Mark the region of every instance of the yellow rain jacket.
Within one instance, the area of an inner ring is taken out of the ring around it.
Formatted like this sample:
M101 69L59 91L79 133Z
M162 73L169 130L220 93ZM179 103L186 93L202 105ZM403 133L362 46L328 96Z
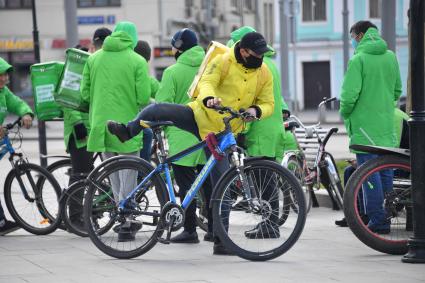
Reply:
M215 57L208 65L198 84L199 90L199 94L195 101L190 102L188 105L193 110L195 119L199 129L200 137L204 139L208 133L212 132L217 133L224 130L223 118L229 114L221 114L214 110L208 108L204 105L203 100L208 97L216 97L221 98L223 106L230 107L236 110L243 108L246 109L254 105L261 110L259 114L261 119L270 116L273 112L274 107L273 86L273 81L272 76L267 66L263 63L260 69L247 69L243 65L238 63L234 54L234 48L231 48L228 53ZM232 132L236 134L242 131L244 127L244 122L240 119L235 119L231 121ZM227 63L228 70L223 75L222 66Z

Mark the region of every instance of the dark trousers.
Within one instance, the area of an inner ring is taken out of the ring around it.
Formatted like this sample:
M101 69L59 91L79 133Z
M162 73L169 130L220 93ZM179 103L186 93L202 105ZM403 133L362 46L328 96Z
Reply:
M163 103L158 104L152 104L143 109L134 120L129 122L127 126L132 137L138 135L143 128L139 125L141 120L148 121L172 121L176 127L189 132L196 136L200 140L198 127L195 120L193 111L190 107L183 105ZM213 231L212 213L210 203L212 192L211 187L214 188L219 179L229 167L229 161L225 158L218 162L210 174L211 185L209 189L207 183L204 184L205 195L207 203L209 204L208 217L208 231ZM205 151L208 159L211 154L207 148ZM225 217L228 221L228 217Z
M175 164L172 164L174 175L176 182L179 187L179 196L182 202L186 195L188 191L194 182L197 176L197 172L199 172L204 167L201 165L194 167L183 166ZM191 233L196 231L196 206L197 208L196 200L193 200L191 204L187 207L185 213L185 217L184 230ZM210 181L206 180L200 190L204 190L200 193L208 194L211 195L211 188Z
M5 217L5 215L1 204L1 200L0 203L0 221L7 219Z
M69 141L68 146L68 150L70 154L71 161L72 167L72 173L69 181L69 185L79 180L83 179L90 173L93 168L93 152L88 152L86 147L78 148L76 146L74 135L71 135Z
M69 185L75 182L85 178L90 173L93 168L93 153L87 151L86 147L78 148L76 146L74 135L71 135L69 141L68 146L68 150L70 154L71 161L72 167L72 172L69 181ZM69 204L69 210L70 218L75 219L82 221L81 217L82 217L84 191L74 194Z

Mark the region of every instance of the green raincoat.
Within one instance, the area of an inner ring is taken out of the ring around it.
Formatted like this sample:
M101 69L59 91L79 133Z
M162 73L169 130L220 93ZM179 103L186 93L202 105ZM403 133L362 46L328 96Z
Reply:
M12 113L17 115L21 117L26 114L34 115L30 107L21 99L17 96L12 93L6 85L0 91L0 125L3 124L4 120L8 113ZM4 73L13 67L7 63L4 59L0 58L0 74Z
M374 145L381 146L394 147L398 146L394 128L394 104L400 96L402 91L402 87L397 59L394 53L387 49L387 44L380 36L376 28L369 28L359 43L354 55L349 62L342 87L340 109L340 113L344 119L345 124L350 140L350 144Z
M88 59L83 72L82 91L82 98L90 104L89 116L90 130L87 146L88 151L97 152L108 152L127 153L139 151L141 146L141 136L137 136L125 143L121 143L118 138L107 131L106 124L108 120L114 120L122 123L126 123L133 119L138 113L140 108L148 103L151 94L150 85L151 83L148 74L148 66L145 59L133 51L133 47L137 42L137 33L122 31L129 30L128 23L119 23L111 36L107 37L103 45L102 49L91 55Z
M156 101L179 104L186 104L190 101L190 97L186 94L195 76L196 75L205 55L204 50L199 46L195 46L181 54L178 58L176 64L169 67L164 71L159 90L156 95ZM173 155L199 142L197 138L190 133L174 127L167 127L165 131L167 136L169 147L169 156ZM199 150L173 163L179 165L193 167L199 164L205 164L205 159L204 152Z

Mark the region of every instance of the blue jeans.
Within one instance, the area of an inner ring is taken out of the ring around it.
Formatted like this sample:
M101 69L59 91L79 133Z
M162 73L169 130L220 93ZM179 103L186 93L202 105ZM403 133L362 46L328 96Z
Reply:
M366 214L370 220L368 225L370 226L385 225L386 219L387 216L383 205L384 203L384 195L389 192L393 189L393 170L382 170L377 173L372 174L362 186L363 196L364 205ZM369 160L374 159L379 156L375 154L356 154L356 157L358 165L359 166Z
M147 129L143 129L143 146L140 152L140 157L145 160L149 162L150 162L151 156L151 151L153 136L153 131L149 128L145 128Z

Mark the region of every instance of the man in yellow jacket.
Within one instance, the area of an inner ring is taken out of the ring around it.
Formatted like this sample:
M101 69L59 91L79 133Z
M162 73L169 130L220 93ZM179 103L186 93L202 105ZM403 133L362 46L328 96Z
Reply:
M140 125L140 121L172 121L175 126L192 133L200 140L204 139L209 132L217 133L224 130L223 115L209 108L222 105L238 109L243 108L253 116L259 119L268 117L273 113L274 105L272 75L263 61L263 56L269 49L264 38L260 33L253 32L245 35L229 52L214 58L208 65L199 83L199 96L187 105L170 104L166 103L150 105L141 111L135 120L131 121L126 125L112 121L107 122L109 131L114 134L123 142L137 135L144 128ZM219 178L230 166L226 158L218 162L211 174L211 181L213 188ZM233 133L237 134L243 130L244 121L235 118L231 123ZM215 239L214 254L228 254L218 239ZM206 190L207 204L211 196L211 190ZM222 69L223 64L228 64L228 69L225 73ZM212 219L209 218L209 233L212 227ZM212 155L207 149L206 155Z

